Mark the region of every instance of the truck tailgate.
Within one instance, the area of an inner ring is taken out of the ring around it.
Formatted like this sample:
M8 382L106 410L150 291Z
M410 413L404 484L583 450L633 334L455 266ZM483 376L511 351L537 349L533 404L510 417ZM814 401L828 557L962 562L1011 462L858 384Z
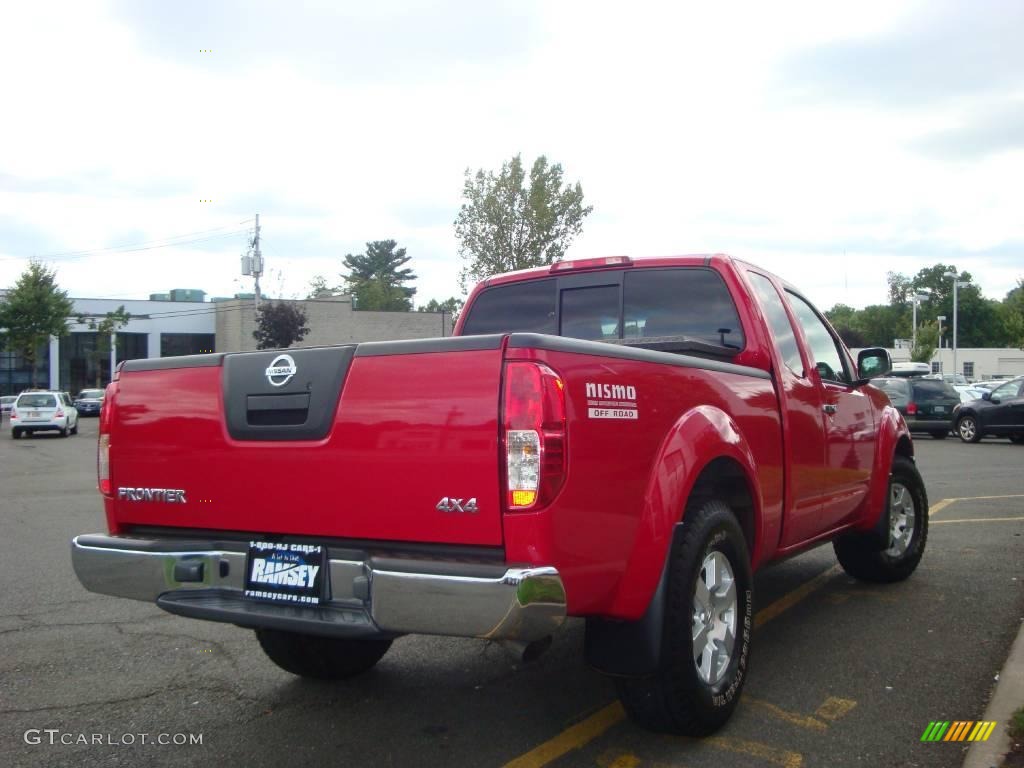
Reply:
M449 339L217 355L170 361L139 361L123 369L111 409L110 454L113 517L120 528L138 525L370 540L501 546L502 540L498 444L499 397L502 368L501 337L478 337L476 341ZM175 495L146 493L146 489L183 489L183 500ZM464 500L461 505L438 504L445 497Z

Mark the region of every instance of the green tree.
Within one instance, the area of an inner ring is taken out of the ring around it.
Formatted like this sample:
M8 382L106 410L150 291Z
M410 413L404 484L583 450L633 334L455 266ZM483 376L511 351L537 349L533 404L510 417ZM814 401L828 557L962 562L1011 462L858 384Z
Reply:
M824 312L825 316L847 346L851 348L862 348L868 346L864 336L857 324L859 311L845 304L840 303L835 305L829 310Z
M929 321L919 324L917 332L916 343L911 350L911 361L921 363L930 363L936 351L938 340L938 325L937 321Z
M306 297L308 299L315 299L327 295L331 295L338 288L329 286L325 276L317 274L311 279L308 285L309 290Z
M405 248L397 248L396 240L367 241L366 254L346 254L343 264L350 271L343 276L347 290L355 299L354 310L381 310L408 311L412 309L412 299L417 289L404 284L416 279L412 269L405 266L410 260Z
M0 328L4 329L4 342L7 348L21 356L30 367L33 387L37 386L37 358L39 349L46 344L51 336L63 336L68 334L67 321L73 309L73 303L64 291L57 286L55 272L33 259L13 287L0 303Z
M257 328L253 333L258 349L274 349L290 347L294 343L303 339L309 332L306 311L293 303L269 300L261 304L257 312Z
M464 300L456 297L451 297L441 302L433 298L425 305L419 307L417 311L424 312L445 312L451 315L453 324L457 322L460 313L464 304Z
M95 372L95 387L100 388L102 380L103 361L110 355L112 336L129 322L132 315L126 311L122 304L118 309L99 316L78 315L76 319L79 324L85 325L91 330L97 333L96 344L93 350L87 354L92 361Z
M465 263L460 273L460 285L465 293L468 281L477 281L498 273L548 264L561 259L574 238L581 232L583 219L592 212L592 206L584 206L581 183L563 185L563 171L560 164L549 165L546 157L542 155L535 160L527 181L520 154L505 162L497 174L482 169L473 174L466 168L463 192L464 202L454 223L456 235L460 243L459 252Z
M1009 292L1001 304L999 312L1006 335L1006 340L1009 345L1024 349L1024 278L1018 281L1018 286Z

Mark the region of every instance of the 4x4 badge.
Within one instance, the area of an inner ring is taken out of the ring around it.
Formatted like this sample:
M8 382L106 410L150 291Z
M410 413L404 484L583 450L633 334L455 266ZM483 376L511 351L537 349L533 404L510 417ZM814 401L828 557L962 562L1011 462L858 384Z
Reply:
M477 513L478 509L477 501L475 497L464 502L464 499L460 498L443 497L438 503L435 508L440 511L448 513Z

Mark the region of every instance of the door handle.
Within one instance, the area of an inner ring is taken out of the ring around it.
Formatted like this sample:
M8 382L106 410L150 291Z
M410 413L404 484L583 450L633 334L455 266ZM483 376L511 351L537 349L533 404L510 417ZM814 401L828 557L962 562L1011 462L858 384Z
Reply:
M837 412L837 406L833 404L823 404L823 410L825 414L831 415L835 415Z

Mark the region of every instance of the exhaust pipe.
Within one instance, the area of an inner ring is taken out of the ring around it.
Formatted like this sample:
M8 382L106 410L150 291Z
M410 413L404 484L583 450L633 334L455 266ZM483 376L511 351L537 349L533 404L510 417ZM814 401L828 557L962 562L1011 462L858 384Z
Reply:
M526 642L511 640L503 640L499 641L503 648L523 663L533 662L543 654L550 646L552 642L552 636L550 635L531 642Z

